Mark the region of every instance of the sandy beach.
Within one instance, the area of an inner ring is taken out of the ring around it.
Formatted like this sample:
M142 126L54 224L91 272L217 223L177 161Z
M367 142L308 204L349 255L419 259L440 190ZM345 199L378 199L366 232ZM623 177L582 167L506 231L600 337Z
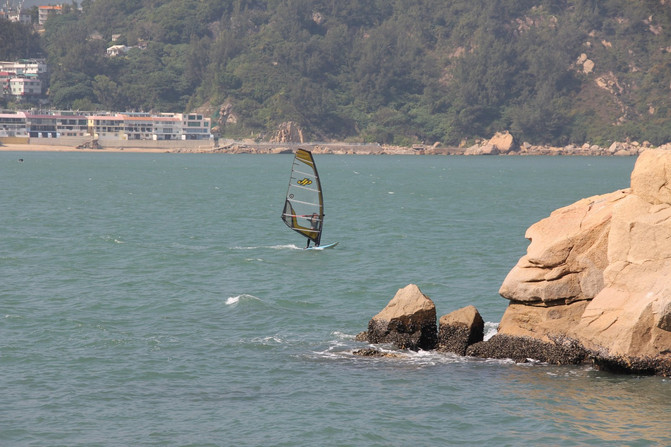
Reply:
M33 152L45 151L52 152L124 152L162 153L169 152L173 152L172 150L163 148L133 148L127 147L123 148L81 149L69 146L44 145L36 144L0 144L0 151Z

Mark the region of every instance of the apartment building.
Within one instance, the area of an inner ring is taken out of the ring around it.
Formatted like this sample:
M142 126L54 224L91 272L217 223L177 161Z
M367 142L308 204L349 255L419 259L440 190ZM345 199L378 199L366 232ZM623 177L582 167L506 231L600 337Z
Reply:
M32 77L13 77L9 79L9 93L14 96L22 97L27 96L38 96L42 94L42 83L39 79Z
M21 112L5 111L0 113L0 137L28 137L28 130L26 112Z
M97 113L68 111L24 112L0 111L0 136L26 135L35 138L84 137L96 139L137 140L207 140L211 138L210 129L210 119L197 114L176 114L122 113Z
M46 61L43 59L22 59L15 61L0 61L0 71L4 71L13 73L18 76L27 76L31 75L36 76L40 76L46 74L48 69Z
M40 26L43 26L49 18L62 13L62 5L49 5L45 6L38 6L38 22Z

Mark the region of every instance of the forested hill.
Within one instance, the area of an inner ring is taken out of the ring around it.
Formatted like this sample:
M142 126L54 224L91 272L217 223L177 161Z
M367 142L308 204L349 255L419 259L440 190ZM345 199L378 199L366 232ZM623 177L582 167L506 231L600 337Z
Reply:
M42 43L52 69L50 95L54 108L179 111L206 110L222 122L221 131L224 136L268 138L281 122L292 121L300 124L307 139L318 141L332 139L402 144L415 142L457 144L466 139L489 137L498 130L509 130L521 141L549 144L585 143L602 144L627 138L659 144L671 140L671 1L665 0L115 0L82 0L83 13L67 7L66 14L48 20ZM116 43L135 47L124 56L105 57L105 49Z

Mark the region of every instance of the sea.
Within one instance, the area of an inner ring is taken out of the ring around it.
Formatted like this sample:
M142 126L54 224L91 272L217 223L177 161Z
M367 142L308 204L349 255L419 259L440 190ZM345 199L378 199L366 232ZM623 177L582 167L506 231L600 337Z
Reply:
M368 359L352 352L370 346L354 339L403 286L415 283L436 305L438 316L474 304L486 322L486 337L493 336L508 302L497 294L503 279L527 249L526 228L558 209L582 198L627 188L636 157L503 157L315 155L326 200L323 243L340 242L334 250L303 250L306 241L280 220L293 156L153 153L0 152L0 446L483 446L671 445L671 382L669 378L610 374L586 365L560 367L537 362L477 359L442 353L399 351L390 346L377 347L398 356Z

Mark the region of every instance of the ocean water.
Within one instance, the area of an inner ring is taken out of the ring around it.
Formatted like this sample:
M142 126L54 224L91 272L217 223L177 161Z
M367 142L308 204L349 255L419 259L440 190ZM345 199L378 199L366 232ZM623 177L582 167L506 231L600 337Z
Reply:
M492 335L508 302L497 295L502 280L526 250L525 229L558 208L585 197L628 187L635 158L543 157L316 156L325 192L326 213L323 242L340 241L335 250L303 251L304 241L280 220L292 156L175 154L35 153L0 152L0 446L248 446L623 445L636 446L671 445L671 382L663 377L615 376L586 366L567 367L477 359L426 352L401 352L402 357L375 359L354 356L351 351L367 346L353 339L402 287L414 282L435 302L439 316L469 304L477 306Z

